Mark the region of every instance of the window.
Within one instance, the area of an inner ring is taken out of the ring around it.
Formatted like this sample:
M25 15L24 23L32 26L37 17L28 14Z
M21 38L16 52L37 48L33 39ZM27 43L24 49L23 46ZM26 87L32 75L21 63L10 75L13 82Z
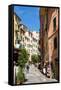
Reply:
M24 43L24 39L23 37L23 41Z
M58 48L57 47L57 37L55 37L54 40L54 49Z
M45 24L45 29L47 32L47 24Z
M55 64L58 64L58 58L55 58Z
M48 22L47 17L48 16L46 12L45 19L45 29L47 32L47 20Z
M18 44L20 44L20 40L18 40Z
M16 40L15 43L16 44L20 44L20 40Z
M53 31L56 31L56 16L53 21Z
M16 39L18 39L18 32L16 30L15 35L16 33Z

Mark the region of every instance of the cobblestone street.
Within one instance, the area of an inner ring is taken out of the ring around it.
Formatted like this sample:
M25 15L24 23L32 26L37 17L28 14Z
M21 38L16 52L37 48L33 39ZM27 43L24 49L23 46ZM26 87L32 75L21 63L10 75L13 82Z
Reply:
M24 84L37 83L50 82L56 82L58 81L54 79L50 79L48 78L40 72L37 68L37 66L36 68L33 64L29 66L29 72L27 72L26 67L24 71L25 75L25 76L27 80L28 81L24 82Z

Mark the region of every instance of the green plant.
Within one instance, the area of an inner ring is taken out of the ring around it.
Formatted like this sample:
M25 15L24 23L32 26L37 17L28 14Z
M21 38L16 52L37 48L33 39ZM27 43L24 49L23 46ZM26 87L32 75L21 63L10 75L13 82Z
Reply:
M52 70L53 75L52 78L56 78L56 68L54 66Z
M20 46L19 50L17 63L18 65L18 72L16 77L17 83L18 84L22 84L25 80L25 76L23 72L24 66L25 68L25 63L27 63L28 59L29 58L28 53L25 48L21 48Z
M25 81L25 77L23 71L24 70L20 67L18 68L17 79L17 84L21 84Z
M35 54L34 54L31 56L32 60L32 61L34 64L39 62L40 60L39 56Z
M18 61L17 62L20 67L24 67L26 62L27 62L29 57L28 54L28 53L25 48L20 48L20 53L18 57Z

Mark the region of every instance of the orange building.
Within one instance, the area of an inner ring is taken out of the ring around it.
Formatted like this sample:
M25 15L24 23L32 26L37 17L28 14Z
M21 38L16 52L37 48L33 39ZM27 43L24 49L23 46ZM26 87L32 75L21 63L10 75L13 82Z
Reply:
M59 61L58 56L58 33L59 29L58 25L59 27L58 23L59 9L57 8L46 8L42 7L44 8L40 8L40 31L39 44L39 48L41 55L42 59L41 62L43 62L42 69L45 65L47 70L46 71L47 73L45 74L51 78L54 78L58 80L59 78L58 68L59 64L58 66ZM50 68L49 70L47 69Z
M40 66L43 66L40 68L43 68L41 69L46 68L46 76L47 74L47 65L49 61L48 52L48 34L47 25L47 21L48 17L47 8L41 8L40 11L40 37L38 38L40 38L39 42L39 46L41 55L41 63L44 64Z
M54 9L50 8L48 10L48 40L49 54L49 62L51 63L52 77L58 80L58 65L59 61L58 56L58 28L59 30L58 25L59 27L58 22L58 18L59 14L58 16L59 12L58 14L58 8L52 8Z

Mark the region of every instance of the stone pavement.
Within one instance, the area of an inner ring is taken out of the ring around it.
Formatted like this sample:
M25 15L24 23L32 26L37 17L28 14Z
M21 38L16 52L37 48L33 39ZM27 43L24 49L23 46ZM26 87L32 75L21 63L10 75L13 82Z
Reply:
M40 72L37 68L37 66L36 68L33 64L29 66L29 73L25 67L25 71L24 69L25 76L27 80L27 81L23 83L25 84L33 83L37 83L50 82L57 82L57 80L48 78Z

